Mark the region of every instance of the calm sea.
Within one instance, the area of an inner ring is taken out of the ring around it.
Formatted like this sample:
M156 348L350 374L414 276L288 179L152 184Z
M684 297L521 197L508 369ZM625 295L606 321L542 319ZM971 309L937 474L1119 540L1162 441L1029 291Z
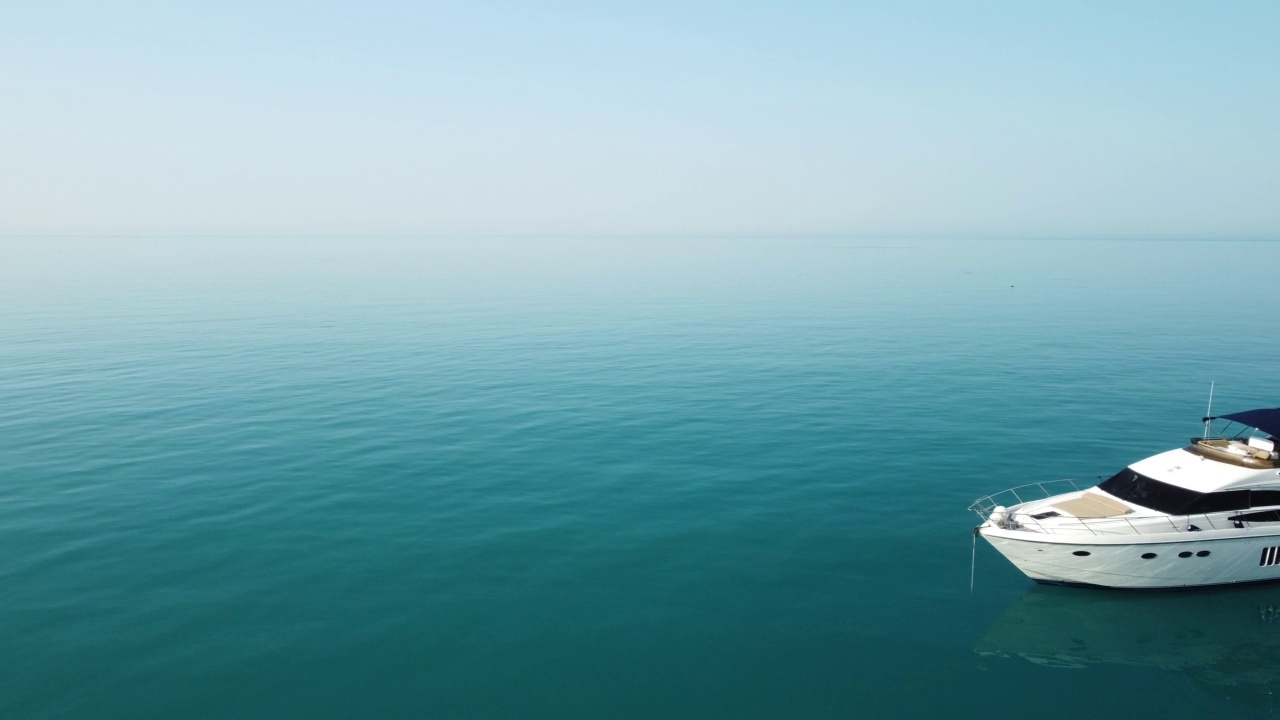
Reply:
M1271 717L1280 678L1280 587L1157 594L1038 587L981 544L970 593L971 499L1032 480L1103 475L1197 434L1212 380L1220 412L1280 404L1279 242L872 242L829 240L579 240L478 241L214 239L5 240L0 256L0 718L582 718L1147 717Z

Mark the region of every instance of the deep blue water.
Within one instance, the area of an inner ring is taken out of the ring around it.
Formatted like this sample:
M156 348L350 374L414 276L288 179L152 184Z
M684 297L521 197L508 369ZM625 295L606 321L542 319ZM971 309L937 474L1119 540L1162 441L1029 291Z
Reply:
M1271 691L1280 687L1280 586L1154 595L1037 587L983 545L969 592L971 499L1032 480L1106 475L1133 460L1181 444L1199 429L1211 380L1220 412L1280 404L1275 323L1280 243L1168 242L552 241L199 239L6 240L0 251L0 718L339 717L540 718L988 717L1000 708L1045 718L1271 716Z

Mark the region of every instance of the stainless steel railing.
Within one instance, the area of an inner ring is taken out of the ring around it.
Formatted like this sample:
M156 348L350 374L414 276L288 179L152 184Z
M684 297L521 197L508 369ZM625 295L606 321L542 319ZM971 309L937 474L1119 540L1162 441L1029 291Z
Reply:
M1225 529L1230 526L1225 517L1219 518L1217 526L1207 514L1183 516L1148 516L1072 517L1059 515L1046 522L1015 510L1000 525L1006 529L1021 530L1046 534L1078 534L1085 530L1094 535L1148 535ZM970 505L969 509L977 514L984 523L988 521L994 508L1002 506L1012 508L1065 493L1087 489L1089 485L1082 485L1073 479L1060 479L1026 484L981 497Z
M1073 479L1059 479L1026 484L994 493L975 500L968 508L973 511L985 522L993 509L999 506L1009 507L1047 498L1065 493L1085 489Z

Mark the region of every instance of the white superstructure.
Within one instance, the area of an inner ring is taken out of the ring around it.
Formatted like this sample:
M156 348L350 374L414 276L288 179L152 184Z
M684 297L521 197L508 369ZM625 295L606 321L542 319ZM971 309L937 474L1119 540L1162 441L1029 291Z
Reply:
M976 531L1028 576L1039 582L1129 588L1172 588L1280 580L1280 455L1274 435L1280 435L1280 408L1247 411L1205 419L1207 433L1184 448L1172 450L1138 461L1095 487L1083 488L1072 481L1035 483L981 498L970 507L984 520ZM1209 437L1210 420L1230 421L1223 433ZM1225 431L1234 427L1241 431L1229 436Z

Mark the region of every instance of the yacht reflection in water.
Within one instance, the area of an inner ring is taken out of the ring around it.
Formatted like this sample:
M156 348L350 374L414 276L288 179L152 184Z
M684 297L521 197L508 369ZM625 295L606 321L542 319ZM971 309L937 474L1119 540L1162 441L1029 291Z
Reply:
M1075 590L1046 586L1033 588L1007 608L974 647L978 655L1021 658L1038 665L1062 668L1082 668L1102 664L1145 666L1185 673L1195 682L1221 689L1243 690L1265 703L1269 692L1280 689L1280 589L1274 586L1203 592L1184 592L1154 595Z

